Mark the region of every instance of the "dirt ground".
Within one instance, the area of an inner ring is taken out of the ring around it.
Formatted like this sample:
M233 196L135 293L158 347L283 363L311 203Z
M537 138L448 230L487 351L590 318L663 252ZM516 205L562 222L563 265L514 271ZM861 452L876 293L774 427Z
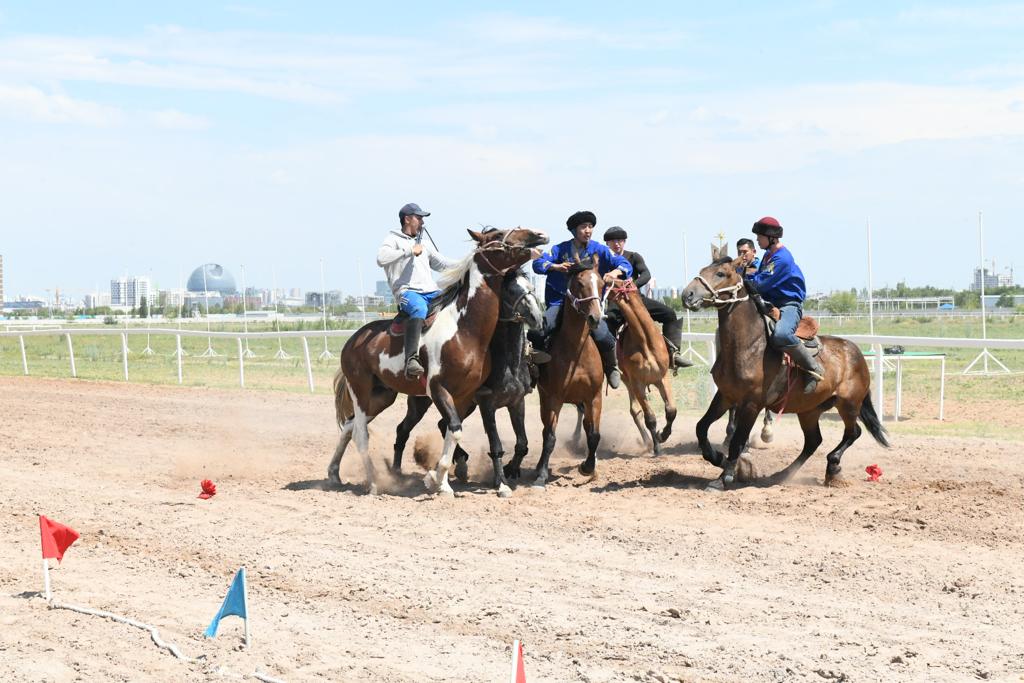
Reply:
M824 489L824 447L791 485L705 493L702 486L717 473L696 454L693 416L681 416L666 456L643 455L622 396L608 396L597 479L586 483L573 469L578 457L563 447L552 458L558 478L543 491L520 486L510 499L498 499L486 486L485 440L477 418L468 421L465 440L474 459L474 480L451 501L426 496L410 452L403 473L383 484L387 494L371 498L362 493L362 466L353 448L341 467L346 486L332 491L324 478L337 435L329 397L0 377L0 681L230 681L258 670L287 681L507 681L510 643L522 639L529 681L905 681L1024 680L1024 465L1017 442L900 436L888 452L864 436L843 459L849 488ZM197 662L183 663L154 645L146 632L100 618L49 608L42 599L38 522L40 513L71 526L83 535L52 573L55 600L105 610L150 623ZM228 618L214 641L202 637L236 569L247 566L253 646L243 650L241 620ZM797 421L787 415L770 446L753 452L762 473L778 470L800 449ZM392 430L402 411L395 407L372 425L372 449L379 462L389 458ZM196 498L203 477L216 481L218 494L208 502ZM879 483L865 482L864 467L877 462L885 472ZM828 446L839 441L841 424L830 420L823 429ZM539 451L539 431L533 418L531 465Z

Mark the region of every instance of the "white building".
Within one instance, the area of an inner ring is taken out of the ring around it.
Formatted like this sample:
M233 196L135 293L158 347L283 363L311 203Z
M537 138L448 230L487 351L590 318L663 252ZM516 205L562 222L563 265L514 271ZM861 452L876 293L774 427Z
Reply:
M155 302L155 294L152 290L148 277L124 277L110 281L110 305L131 308L138 308L144 298L149 306Z
M111 304L111 296L109 293L97 292L85 295L83 302L86 309L93 309L101 307L109 307Z

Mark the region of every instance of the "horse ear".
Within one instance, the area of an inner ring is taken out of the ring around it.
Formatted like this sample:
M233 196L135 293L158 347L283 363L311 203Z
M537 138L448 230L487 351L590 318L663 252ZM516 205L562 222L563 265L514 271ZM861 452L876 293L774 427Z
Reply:
M719 259L719 247L712 243L711 246L711 261L714 262Z
M475 231L471 229L466 229L472 239L478 244L483 241L483 237L482 233Z
M725 244L721 246L719 251L718 258L723 258L729 256L729 244Z

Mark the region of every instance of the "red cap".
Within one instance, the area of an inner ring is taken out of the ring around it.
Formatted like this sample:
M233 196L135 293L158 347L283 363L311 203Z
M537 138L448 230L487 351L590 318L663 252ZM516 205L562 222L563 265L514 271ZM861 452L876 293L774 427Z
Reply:
M756 223L773 227L781 227L780 223L774 217L766 216L759 219Z

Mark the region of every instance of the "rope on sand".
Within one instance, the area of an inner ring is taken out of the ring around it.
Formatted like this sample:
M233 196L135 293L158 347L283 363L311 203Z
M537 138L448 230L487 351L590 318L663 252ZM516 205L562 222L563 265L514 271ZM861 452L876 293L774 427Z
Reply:
M50 600L47 605L52 609L64 609L83 614L96 616L132 626L149 632L153 641L159 648L167 650L178 659L185 662L194 662L198 659L185 656L176 645L164 641L160 636L157 628L133 619L117 615L110 612L57 602ZM257 670L249 676L265 683L283 683L285 682L262 673Z

